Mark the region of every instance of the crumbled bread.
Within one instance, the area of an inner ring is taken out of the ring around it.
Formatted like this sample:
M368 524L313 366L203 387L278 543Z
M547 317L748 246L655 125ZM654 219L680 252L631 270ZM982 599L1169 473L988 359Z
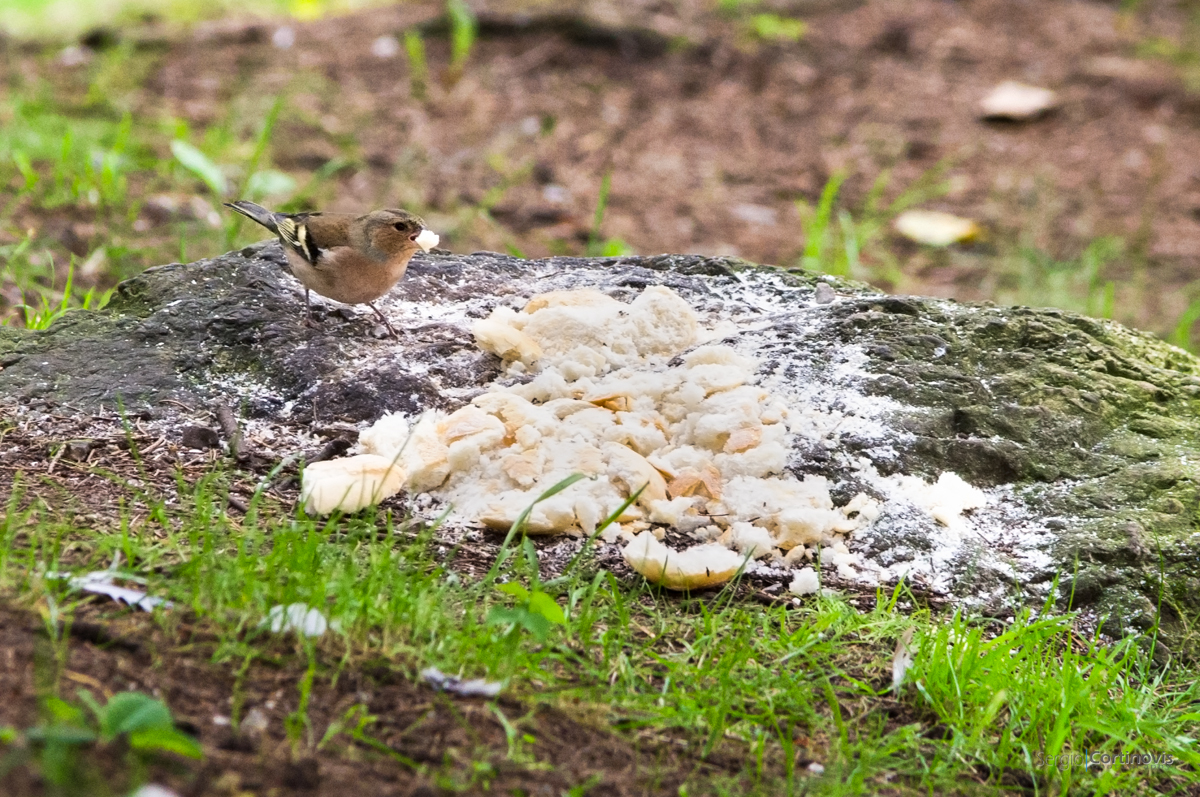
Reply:
M677 527L681 525L682 517L694 506L695 500L691 497L685 496L667 500L659 500L651 501L649 505L650 515L650 521L657 523L661 523Z
M521 312L501 306L473 328L480 347L503 358L509 367L522 362L523 384L494 386L451 415L427 413L410 429L400 416L388 416L361 434L360 451L398 457L413 491L432 491L462 518L505 530L546 491L576 472L588 476L532 507L526 528L532 533L591 533L639 488L643 492L604 533L605 541L630 540L625 557L648 578L675 588L694 588L728 579L747 556L796 566L822 552L822 563L850 578L857 562L843 541L879 516L879 502L861 493L841 509L833 505L827 480L817 476L794 477L788 470L795 434L823 439L836 428L840 416L793 408L755 383L759 362L722 343L698 345L706 334L687 302L666 287L650 287L627 305L596 290L558 291L532 297ZM982 494L949 473L933 485L896 476L895 486L945 524L983 501ZM707 544L676 553L657 542L667 524Z
M632 365L647 357L671 357L696 343L699 328L695 311L670 289L659 286L649 287L628 306L594 290L555 292L533 297L520 315L503 306L493 312L484 328L490 336L497 325L509 327L536 343L541 350L540 363L561 369L571 379L593 377L610 368Z
M688 467L679 472L668 485L668 493L674 498L702 495L712 499L720 499L722 491L722 483L720 473L712 464L706 464L701 471Z
M428 229L424 229L414 240L426 253L437 246L440 240L439 236Z
M608 432L608 439L628 446L644 456L668 445L664 421L655 412L648 415L646 413L623 411L616 413L617 426Z
M699 589L718 585L726 582L734 576L743 563L743 557L722 545L713 543L693 547L683 551L676 551L662 544L650 532L641 532L623 550L623 556L630 567L653 583L675 590Z
M488 392L473 398L472 404L484 411L500 419L509 433L516 434L524 429L533 429L539 431L552 426L555 420L545 407L538 406L515 394L503 392Z
M793 578L788 590L795 595L801 595L812 594L818 592L820 588L820 581L819 576L815 570L811 567L807 567L794 571Z
M759 558L770 554L777 544L767 529L740 521L732 524L729 531L730 535L730 541L739 552L752 558Z
M436 432L443 416L435 411L424 414L412 428L401 415L386 415L360 434L356 453L380 455L390 461L396 460L407 474L407 488L413 492L425 492L435 489L444 482L450 471L449 451Z
M877 519L880 511L879 503L868 495L864 493L857 493L842 509L843 513L849 516L853 514L858 513L861 518L869 522L872 522Z
M527 365L537 361L542 355L541 349L535 341L524 333L502 322L504 317L498 318L494 312L491 318L478 320L472 327L472 333L478 346L482 349L493 353L507 360L515 360Z
M620 303L603 293L595 289L579 289L575 290L553 291L534 296L521 311L526 314L532 314L540 310L552 307L611 307L616 306L620 307Z
M528 534L552 534L566 531L575 527L577 522L573 502L561 493L536 504L528 514L524 529ZM521 515L533 502L536 497L514 491L510 491L502 494L488 504L478 515L478 519L486 526L506 531L512 527Z
M542 472L545 458L544 453L537 449L530 449L518 453L510 454L502 458L501 465L503 472L521 487L526 488L532 487Z
M831 510L808 507L792 507L777 513L774 517L781 548L790 548L802 545L817 544L830 538L835 529L835 522L842 519L840 514Z
M609 477L624 484L629 496L641 488L637 502L650 509L653 502L666 500L667 494L667 486L662 476L645 458L628 448L616 443L605 443L601 450L609 466Z
M307 513L315 515L327 515L335 511L354 512L377 503L399 492L403 487L405 476L403 467L393 460L373 454L361 454L354 456L312 463L304 468L301 489L301 499Z
M757 427L751 426L737 429L730 433L723 448L724 453L739 453L757 446L761 443L763 434L761 425Z
M384 415L370 427L360 432L358 440L358 448L357 453L370 453L382 456L393 456L401 450L408 438L410 430L410 425L407 419L402 415L388 413Z
M788 566L794 565L802 560L807 561L812 560L812 554L809 548L801 545L788 550L786 554L781 557L782 563Z
M461 439L483 434L501 440L507 433L506 425L497 418L475 406L468 405L451 414L437 424L438 437L445 443L449 444Z

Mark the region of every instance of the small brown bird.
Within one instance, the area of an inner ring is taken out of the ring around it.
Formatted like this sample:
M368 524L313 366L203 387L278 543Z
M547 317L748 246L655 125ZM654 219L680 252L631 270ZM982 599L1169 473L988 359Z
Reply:
M358 216L347 214L311 212L293 214L277 213L249 201L236 201L226 206L262 225L278 236L294 274L306 288L306 324L313 325L308 291L348 304L366 303L394 337L397 332L373 302L386 293L401 279L413 254L420 248L427 252L438 243L438 236L427 229L422 219L404 210L385 209Z

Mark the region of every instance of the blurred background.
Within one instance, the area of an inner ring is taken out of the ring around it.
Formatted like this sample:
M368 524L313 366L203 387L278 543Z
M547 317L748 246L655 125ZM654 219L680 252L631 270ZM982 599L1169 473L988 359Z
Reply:
M68 307L99 306L115 283L153 265L212 256L263 237L261 230L222 209L221 201L246 197L277 209L357 211L397 205L421 213L453 251L495 250L526 256L684 252L716 254L862 279L890 291L1062 308L1119 320L1194 349L1200 338L1200 3L1177 0L466 0L394 3L334 0L0 0L0 318L8 325L45 326Z

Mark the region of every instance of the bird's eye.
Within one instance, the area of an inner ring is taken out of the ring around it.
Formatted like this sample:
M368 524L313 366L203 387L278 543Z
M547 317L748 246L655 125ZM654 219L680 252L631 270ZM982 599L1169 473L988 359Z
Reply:
M398 222L393 225L395 230L401 231L405 231L407 226L405 222Z

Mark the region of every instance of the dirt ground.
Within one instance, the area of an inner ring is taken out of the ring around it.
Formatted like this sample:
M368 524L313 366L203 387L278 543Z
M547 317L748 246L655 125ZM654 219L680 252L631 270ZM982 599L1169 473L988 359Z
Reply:
M714 772L725 766L738 773L743 761L718 755L691 764L665 740L641 744L571 718L559 709L500 698L496 705L521 732L533 734L525 752L531 761L553 761L554 767L521 766L510 759L504 727L483 699L455 698L401 676L393 667L355 661L334 683L318 679L308 707L311 730L319 741L326 728L359 704L378 720L369 726L369 736L392 751L386 756L341 735L314 753L297 756L285 732L285 719L298 708L296 684L304 675L304 656L282 645L252 665L237 685L234 669L207 664L219 640L184 621L170 638L146 616L85 606L69 628L69 654L61 669L64 694L87 688L99 698L130 688L162 698L172 707L177 727L197 737L206 747L203 763L165 754L151 764L153 781L175 789L183 797L250 793L281 794L433 795L446 793L556 795L591 782L590 795L671 794L695 766ZM53 673L54 650L38 613L0 606L0 724L24 728L37 724L38 675ZM46 784L24 767L0 776L0 786L9 797L46 793ZM119 779L121 757L110 750L93 750L90 762ZM234 693L242 697L240 730L235 733L229 724ZM453 786L430 775L439 771L459 773ZM107 794L100 785L74 793Z
M893 197L939 168L946 190L923 205L975 218L988 230L983 244L961 252L922 251L892 235L878 250L865 252L861 276L903 292L1032 303L1052 301L1019 253L1032 248L1063 261L1100 236L1121 236L1126 251L1103 277L1117 281L1116 316L1144 328L1167 333L1200 289L1200 96L1189 90L1192 32L1182 3L1142 2L1131 12L1112 2L1073 0L887 0L797 0L746 7L803 17L808 28L799 42L762 41L746 33L745 14L731 16L700 0L611 4L595 0L535 2L479 2L480 34L460 81L445 83L450 44L438 35L441 3L415 2L307 23L224 21L169 35L153 26L127 33L150 58L133 69L138 87L124 102L140 114L169 114L197 127L224 125L251 135L278 94L287 98L271 143L275 165L302 178L330 168L337 176L310 201L338 211L397 204L420 209L454 251L513 246L529 256L581 251L591 229L603 175L610 174L612 190L602 231L641 252L731 253L762 263L793 264L805 243L795 200L814 203L829 177L845 169L844 206L856 212L876 178L890 171L884 196ZM991 88L1009 78L1051 88L1059 94L1059 109L1036 122L981 122L978 103ZM417 25L425 29L430 77L424 99L416 98L400 36ZM102 229L32 215L20 223L42 227L82 251L102 239ZM48 76L66 93L77 66L21 66ZM153 236L154 214L143 209L143 237Z

